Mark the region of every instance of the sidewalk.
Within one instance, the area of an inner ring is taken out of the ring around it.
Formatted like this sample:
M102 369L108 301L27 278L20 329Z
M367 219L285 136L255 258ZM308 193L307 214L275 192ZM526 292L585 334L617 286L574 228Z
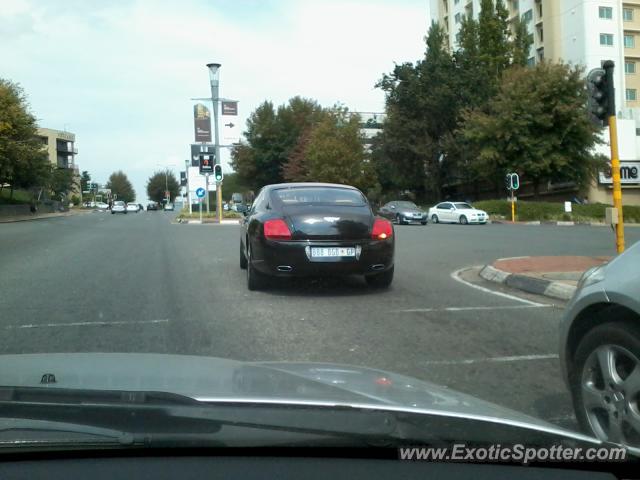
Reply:
M14 216L0 217L0 223L11 223L29 221L37 220L60 217L66 217L80 214L89 213L85 211L70 210L65 212L44 213L40 214L24 215Z
M485 279L527 292L564 300L569 300L575 292L578 280L584 271L592 267L597 266L609 261L611 257L561 256L539 256L537 257L518 257L498 259L491 264L485 266L480 272L480 276Z

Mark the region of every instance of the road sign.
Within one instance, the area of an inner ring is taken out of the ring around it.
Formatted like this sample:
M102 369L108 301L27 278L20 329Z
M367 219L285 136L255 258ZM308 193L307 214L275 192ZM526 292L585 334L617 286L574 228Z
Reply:
M196 191L196 196L199 198L203 198L205 196L205 192L206 193L204 188L198 188Z
M206 174L213 173L214 169L215 159L215 154L200 154L200 161L199 168L200 174Z

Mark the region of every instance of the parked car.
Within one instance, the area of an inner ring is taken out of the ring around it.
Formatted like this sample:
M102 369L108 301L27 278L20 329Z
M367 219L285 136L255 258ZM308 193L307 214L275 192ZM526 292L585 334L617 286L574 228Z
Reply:
M118 213L122 213L126 214L127 213L127 209L126 205L124 201L114 201L111 208L111 213L113 214Z
M432 223L459 223L464 225L469 224L486 224L489 218L487 212L475 208L468 203L464 202L442 202L429 209L428 216Z
M427 214L414 203L409 201L392 201L389 202L379 209L378 214L381 216L396 222L398 225L414 223L419 223L423 225L427 225Z
M147 209L145 210L150 211L157 211L158 209L158 204L154 202L150 202L149 204L148 202Z
M102 210L107 210L109 209L109 205L107 203L103 202L96 202L95 205L97 209Z
M240 254L240 267L247 270L247 283L250 291L265 287L270 276L302 276L362 274L369 285L376 287L387 287L393 282L395 237L392 223L386 219L375 217L365 196L356 188L343 185L320 183L292 183L265 186L254 202L252 208L241 221Z
M96 202L92 201L86 201L88 202L84 202L83 205L86 208L95 208L97 206Z
M172 203L167 203L164 208L165 211L174 211L174 204Z
M127 213L128 212L138 213L139 211L139 205L134 203L128 203L126 206Z
M560 356L564 377L572 396L576 416L582 429L602 439L640 449L640 241L607 264L587 270L580 279L577 290L565 311L560 327Z

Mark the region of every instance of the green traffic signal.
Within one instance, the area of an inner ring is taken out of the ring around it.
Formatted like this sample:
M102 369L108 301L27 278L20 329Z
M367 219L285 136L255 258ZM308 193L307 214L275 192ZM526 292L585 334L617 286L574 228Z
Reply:
M216 164L214 167L214 177L216 182L222 182L223 178L223 174L221 165L220 164Z

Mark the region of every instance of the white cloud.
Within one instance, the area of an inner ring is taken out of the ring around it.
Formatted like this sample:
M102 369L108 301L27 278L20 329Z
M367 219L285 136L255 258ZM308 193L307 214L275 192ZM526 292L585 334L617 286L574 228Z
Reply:
M193 137L191 97L210 96L205 64L212 61L221 62L221 96L240 99L240 114L235 129L242 129L249 113L266 98L278 104L297 94L317 99L324 106L340 101L356 111L382 111L385 96L373 86L383 73L392 70L394 62L413 61L423 55L423 40L429 22L427 1L326 0L317 2L200 1L160 2L150 0L107 2L0 0L0 57L3 61L3 76L22 84L43 127L67 128L77 134L78 164L102 183L113 170L122 169L130 175L140 199L145 199L144 182L158 163L174 163L176 173L188 156L188 146Z

